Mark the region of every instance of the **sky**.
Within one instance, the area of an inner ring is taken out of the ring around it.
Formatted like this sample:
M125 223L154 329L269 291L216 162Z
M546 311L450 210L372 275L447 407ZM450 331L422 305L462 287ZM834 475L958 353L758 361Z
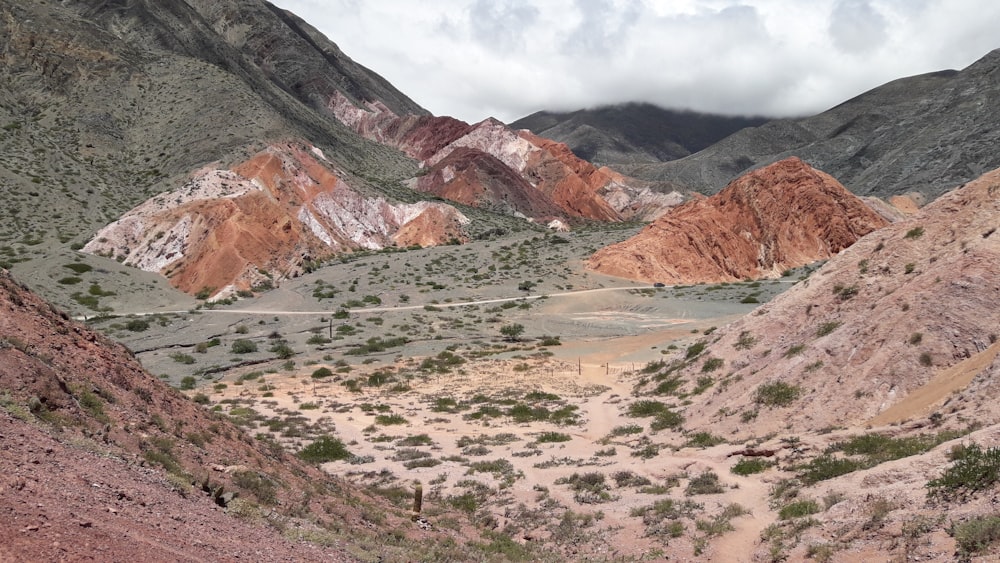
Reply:
M565 111L634 101L703 112L778 117L812 115L893 79L944 69L962 69L1000 45L1000 1L986 0L270 0L295 13L329 37L351 58L384 77L403 93L436 115L449 115L474 123L491 116L507 123L540 110Z

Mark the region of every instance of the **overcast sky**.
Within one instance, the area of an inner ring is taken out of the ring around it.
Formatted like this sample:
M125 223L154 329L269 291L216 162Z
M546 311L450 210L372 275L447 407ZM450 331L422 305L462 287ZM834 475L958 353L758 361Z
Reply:
M665 107L718 113L784 116L814 114L892 79L936 70L965 67L1000 45L1000 1L988 0L270 0L304 18L334 41L350 57L381 75L416 102L437 115L450 115L473 123L489 116L508 122L540 110L569 110L630 101L646 101Z

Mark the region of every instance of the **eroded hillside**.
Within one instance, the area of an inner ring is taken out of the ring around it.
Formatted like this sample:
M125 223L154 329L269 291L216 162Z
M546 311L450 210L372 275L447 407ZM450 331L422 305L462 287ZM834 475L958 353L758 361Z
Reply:
M886 221L840 185L835 179L794 157L742 176L717 195L691 201L669 212L629 240L601 249L588 260L588 267L603 273L633 279L669 284L710 283L780 276L783 271L828 258L853 244L860 237L885 225Z

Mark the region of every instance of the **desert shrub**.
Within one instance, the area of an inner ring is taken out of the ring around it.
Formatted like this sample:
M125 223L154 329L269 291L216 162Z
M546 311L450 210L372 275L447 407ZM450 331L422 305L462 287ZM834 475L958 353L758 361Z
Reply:
M375 423L382 425L398 425L407 424L408 421L402 416L397 414L387 414L383 415L379 415L375 417Z
M806 484L813 484L820 481L826 480L855 471L863 467L860 461L854 459L837 457L827 454L823 454L813 459L807 464L801 467L799 471L799 478Z
M563 433L555 432L543 432L535 439L539 443L548 443L565 442L571 440L571 436Z
M921 237L924 233L924 228L919 226L908 230L904 237L907 239L916 239Z
M148 330L149 326L150 326L148 321L144 319L130 319L126 324L126 329L133 332L142 332Z
M922 342L923 334L920 332L914 332L910 337L908 341L910 345L917 345Z
M170 358L179 363L187 365L194 364L196 360L194 357L183 353L178 352L170 354Z
M340 439L326 435L322 435L313 442L298 452L297 456L307 462L316 463L322 463L339 460L344 460L350 458L351 454Z
M971 444L963 448L952 466L945 470L941 476L928 482L929 495L933 497L952 498L988 489L1000 481L1000 447L991 447L984 450L976 444Z
M652 485L652 482L647 478L627 470L623 470L612 474L612 478L618 487L640 487Z
M288 343L282 340L277 342L270 347L269 351L275 354L280 359L287 359L292 357L295 353L293 349L288 344Z
M841 326L842 323L838 321L828 321L830 322L825 322L820 325L816 332L816 337L822 337L830 334L834 331Z
M717 370L723 366L724 362L725 361L720 358L709 357L711 358L706 359L702 366L701 371L703 373L708 373Z
M636 418L656 416L661 413L669 411L669 409L664 403L653 400L640 400L631 404L626 412L627 416Z
M320 367L313 371L310 378L316 379L320 379L333 376L333 372L329 368L325 367Z
M785 407L790 405L798 398L801 393L801 387L790 385L784 382L777 381L770 383L762 384L756 389L754 400L758 404L775 407Z
M231 346L231 352L235 354L244 354L257 352L258 349L256 343L247 339L236 339Z
M920 364L925 367L930 367L933 363L933 359L930 353L924 352L920 354L918 359Z
M818 503L812 500L801 500L786 505L779 510L779 519L786 520L811 515L819 512L820 510Z
M782 357L789 358L795 356L803 352L805 348L805 344L796 344L788 348Z
M710 470L691 478L685 490L685 494L689 496L707 494L716 494L725 492L719 480L719 476L714 472Z
M988 550L990 546L1000 540L1000 516L992 515L986 515L973 518L965 522L953 525L951 532L957 543L959 554L965 558Z
M754 336L747 331L742 331L739 335L738 339L733 345L735 349L742 350L748 350L753 347L757 340Z
M743 476L759 473L774 465L772 462L761 458L742 458L731 469L732 473Z
M688 447L706 448L725 443L725 439L714 435L709 432L698 432L689 436L687 441L684 445Z
M656 432L668 428L675 429L679 428L684 422L684 417L679 413L668 409L657 414L650 423L650 430Z
M643 428L641 426L633 424L617 426L611 430L610 435L613 436L621 436L633 434L640 434L643 432Z
M181 379L180 384L180 390L190 390L194 388L196 384L196 379L192 376L186 376Z
M276 485L271 479L256 472L257 471L237 471L233 473L233 483L238 487L254 494L260 504L267 505L275 504L277 500L276 489Z
M688 347L685 354L685 359L689 360L696 357L702 353L706 346L706 342L700 341Z

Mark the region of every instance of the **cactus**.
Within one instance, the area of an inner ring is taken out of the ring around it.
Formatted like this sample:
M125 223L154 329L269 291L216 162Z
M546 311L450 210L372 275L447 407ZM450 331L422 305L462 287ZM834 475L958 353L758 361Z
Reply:
M416 521L418 519L422 509L422 493L423 495L422 483L418 480L414 480L414 497L412 513L412 520Z

